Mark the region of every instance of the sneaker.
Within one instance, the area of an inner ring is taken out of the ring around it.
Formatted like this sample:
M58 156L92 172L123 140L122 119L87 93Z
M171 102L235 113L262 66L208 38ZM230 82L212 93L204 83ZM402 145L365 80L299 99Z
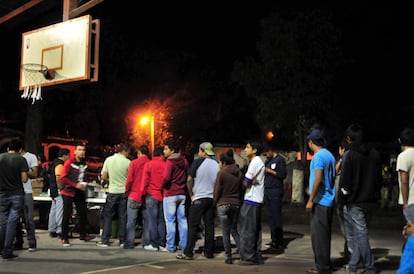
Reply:
M120 248L124 248L124 243L120 243L119 246Z
M96 246L103 247L108 247L109 245L108 244L103 242L104 241L98 241L97 243L96 241Z
M225 261L225 264L233 264L233 262L231 258L227 258Z
M70 243L69 240L66 239L62 239L62 244L64 247L68 247L72 245Z
M150 244L149 245L145 245L144 248L145 250L152 251L158 251L158 248L154 247Z
M13 254L8 255L2 256L3 260L14 260L18 258L18 256Z
M58 234L55 232L50 232L49 235L51 238L55 238L58 237Z
M166 247L160 246L159 247L158 251L161 252L168 252L168 249Z
M240 260L238 263L238 264L244 266L253 265L257 265L259 264L255 261L247 260Z
M356 274L357 272L356 271L352 271L349 269L349 265L346 265L345 268L345 273L348 274Z
M37 249L35 245L30 245L28 249L29 252L35 252Z
M176 256L176 259L189 260L193 260L193 257L192 256L188 256L183 253L179 254Z
M96 237L92 236L91 236L87 234L88 235L81 236L80 239L81 241L85 241L86 242L90 241Z

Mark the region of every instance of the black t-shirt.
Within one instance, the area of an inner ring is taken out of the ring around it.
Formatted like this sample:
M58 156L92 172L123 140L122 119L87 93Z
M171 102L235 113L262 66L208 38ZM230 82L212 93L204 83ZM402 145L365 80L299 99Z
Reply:
M24 195L23 184L21 178L21 172L28 172L29 168L27 162L25 158L16 153L9 153L8 152L0 154L0 193L7 195Z

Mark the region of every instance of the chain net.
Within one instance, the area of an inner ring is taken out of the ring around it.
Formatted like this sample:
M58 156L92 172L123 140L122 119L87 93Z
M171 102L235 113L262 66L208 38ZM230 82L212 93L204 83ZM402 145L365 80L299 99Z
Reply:
M40 64L29 63L27 64L23 64L21 68L24 75L22 85L24 88L21 98L31 100L33 105L37 100L42 100L42 84L46 82L45 76L48 70L47 66Z

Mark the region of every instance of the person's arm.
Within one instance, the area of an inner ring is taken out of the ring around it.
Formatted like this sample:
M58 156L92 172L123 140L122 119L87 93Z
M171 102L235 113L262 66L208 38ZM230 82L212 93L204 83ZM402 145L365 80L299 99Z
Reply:
M143 168L142 177L140 187L140 192L142 193L142 197L144 197L147 195L148 187L150 183L151 177L151 161L145 164Z
M408 172L400 170L398 171L399 173L401 185L400 187L401 189L401 193L403 201L403 207L407 207L408 205L409 186L409 177Z
M55 171L54 171L55 173L56 183L59 190L64 188L62 187L64 187L62 182L61 179L61 175L63 171L63 164L60 164L55 167Z
M222 187L220 182L221 180L221 176L222 172L219 171L217 175L216 180L214 187L213 198L214 196L214 205L220 200L222 191Z
M28 176L31 179L37 178L38 176L38 166L33 166L29 169Z
M134 165L135 167L135 161L132 161L129 166L128 171L125 187L125 193L129 194L128 193L132 190L131 189L135 175L135 170Z
M336 175L340 174L341 167L342 163L342 157L340 157L336 163L335 165L335 169Z
M315 170L315 177L312 189L310 192L307 204L306 205L306 210L308 211L312 210L313 206L313 201L318 191L319 187L322 182L323 178L323 170L321 169L317 169L319 170Z
M108 161L110 160L107 160L112 158L107 158L104 162L101 173L101 178L102 180L107 181L109 180L108 167Z
M193 192L194 180L192 176L190 175L188 175L187 178L187 188L189 196L191 199L192 201L193 199L193 194L194 196Z
M28 172L23 171L22 173L21 171L21 179L22 183L26 183L28 180Z
M102 171L101 176L102 180L106 180L105 181L109 180L109 176L107 171Z

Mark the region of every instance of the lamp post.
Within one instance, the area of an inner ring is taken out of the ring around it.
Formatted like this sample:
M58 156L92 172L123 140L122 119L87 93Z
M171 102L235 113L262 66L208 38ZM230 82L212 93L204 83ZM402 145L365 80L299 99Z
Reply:
M154 117L153 115L149 115L141 118L141 124L145 125L146 123L147 125L149 119L150 123L150 140L151 138L150 145L150 150L151 156L153 156L155 145L155 139L154 134L155 136L154 121Z
M151 115L150 120L150 126L151 130L150 128L151 142L151 156L153 157L155 145L154 128L154 117L155 116Z

